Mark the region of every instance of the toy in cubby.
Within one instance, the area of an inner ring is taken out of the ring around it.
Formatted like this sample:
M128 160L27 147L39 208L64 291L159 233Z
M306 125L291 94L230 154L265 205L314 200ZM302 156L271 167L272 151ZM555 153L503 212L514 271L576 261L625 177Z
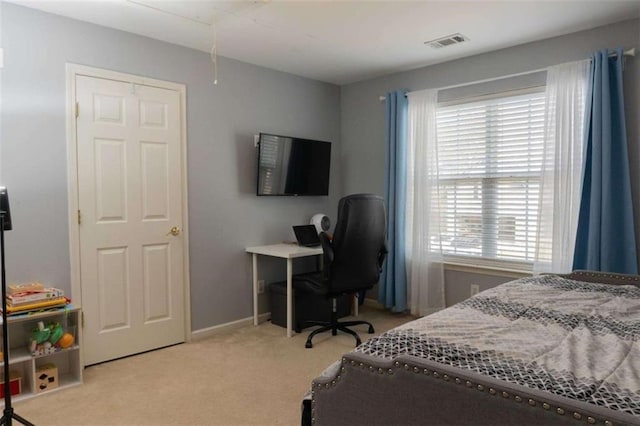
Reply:
M36 387L35 392L38 393L58 387L59 383L58 376L58 370L55 364L51 363L47 363L36 368Z
M40 355L51 354L72 346L75 340L73 333L64 330L61 324L54 322L50 322L45 326L44 322L39 321L36 327L31 330L29 342L29 349L31 354L35 356Z
M9 375L10 379L10 395L17 395L21 393L22 379L21 374L16 371L10 371ZM0 398L4 398L4 374L0 374Z

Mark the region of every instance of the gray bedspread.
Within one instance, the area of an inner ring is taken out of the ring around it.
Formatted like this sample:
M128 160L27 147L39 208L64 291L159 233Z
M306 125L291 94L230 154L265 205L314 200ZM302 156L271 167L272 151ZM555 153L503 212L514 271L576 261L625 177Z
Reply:
M482 374L511 383L604 407L640 417L640 288L632 285L609 285L572 280L553 275L544 275L512 281L484 292L448 309L401 326L366 342L354 351L383 359L394 359L400 355L410 355Z

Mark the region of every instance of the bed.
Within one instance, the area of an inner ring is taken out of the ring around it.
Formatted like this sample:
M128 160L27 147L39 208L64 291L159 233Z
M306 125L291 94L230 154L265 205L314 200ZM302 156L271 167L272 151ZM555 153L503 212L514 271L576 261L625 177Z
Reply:
M329 367L315 380L303 405L303 423L311 422L315 425L489 425L561 425L565 424L640 425L640 276L634 276L577 271L566 275L543 275L515 280L483 292L463 302L432 315L412 321L369 340Z

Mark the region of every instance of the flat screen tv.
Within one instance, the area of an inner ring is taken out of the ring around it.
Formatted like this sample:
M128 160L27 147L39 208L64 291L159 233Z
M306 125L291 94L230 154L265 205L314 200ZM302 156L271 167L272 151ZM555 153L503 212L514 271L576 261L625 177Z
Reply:
M259 139L258 156L257 195L262 196L328 196L330 169L331 143L322 141L261 133Z
M10 209L8 192L6 187L0 187L0 214L3 218L4 231L12 230L12 225Z

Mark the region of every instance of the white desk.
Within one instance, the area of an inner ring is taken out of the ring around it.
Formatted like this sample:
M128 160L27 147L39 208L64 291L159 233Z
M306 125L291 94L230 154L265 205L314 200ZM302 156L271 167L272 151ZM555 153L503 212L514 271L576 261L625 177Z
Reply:
M258 264L257 259L258 255L262 255L282 258L287 259L287 337L292 337L292 316L293 302L292 281L293 259L308 256L322 255L323 251L321 247L313 248L305 247L301 247L296 244L281 243L277 244L262 246L250 247L246 248L246 252L252 253L253 281L253 307L254 325L258 325Z

